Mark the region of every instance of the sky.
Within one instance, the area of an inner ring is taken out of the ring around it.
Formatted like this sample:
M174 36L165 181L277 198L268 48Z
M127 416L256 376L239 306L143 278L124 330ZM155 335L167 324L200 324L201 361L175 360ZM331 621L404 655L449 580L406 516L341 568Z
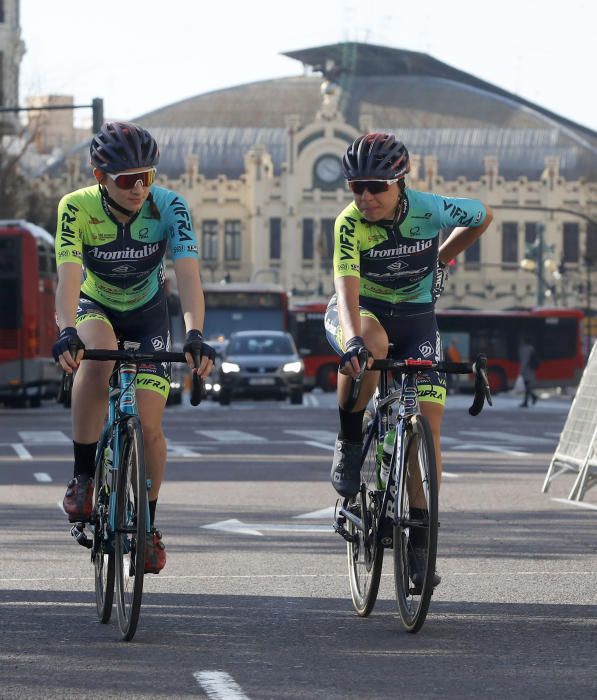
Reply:
M26 97L37 94L74 95L75 104L91 104L92 97L103 97L105 118L127 120L196 95L249 82L303 74L303 65L281 53L346 41L358 41L421 52L533 102L582 125L597 130L597 91L593 74L597 65L597 3L593 0L502 0L498 3L475 0L388 2L345 0L224 0L215 3L204 0L144 0L135 3L128 0L21 0L20 24L26 52L20 67L20 103L25 106ZM91 124L91 111L80 109L75 114L79 125Z

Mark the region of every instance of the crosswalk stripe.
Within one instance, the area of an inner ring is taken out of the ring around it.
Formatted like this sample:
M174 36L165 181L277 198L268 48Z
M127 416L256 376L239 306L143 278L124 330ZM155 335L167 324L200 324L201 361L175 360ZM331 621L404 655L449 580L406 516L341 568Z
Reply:
M266 438L242 431L232 430L215 430L195 430L194 432L198 434L203 435L219 442L235 443L252 442L267 442Z

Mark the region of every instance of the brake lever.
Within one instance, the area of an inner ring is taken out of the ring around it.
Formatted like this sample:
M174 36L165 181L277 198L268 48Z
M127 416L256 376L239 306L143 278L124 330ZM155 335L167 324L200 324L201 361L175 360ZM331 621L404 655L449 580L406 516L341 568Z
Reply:
M194 371L192 371L192 385L190 401L192 406L196 406L200 404L203 385L203 379ZM191 352L196 369L198 368L200 363L201 357L200 353L196 353L196 351Z
M357 400L360 389L360 385L366 369L369 356L369 354L365 347L358 353L358 357L360 368L359 373L353 382L353 386L351 394L351 400L353 403Z

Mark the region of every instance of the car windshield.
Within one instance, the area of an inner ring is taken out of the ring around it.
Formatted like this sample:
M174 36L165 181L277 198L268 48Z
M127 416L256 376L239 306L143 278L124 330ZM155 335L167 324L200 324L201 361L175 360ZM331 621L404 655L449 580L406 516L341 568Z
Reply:
M240 337L231 339L228 349L228 354L241 355L289 355L294 353L293 348L289 338L282 336L261 336L259 337Z

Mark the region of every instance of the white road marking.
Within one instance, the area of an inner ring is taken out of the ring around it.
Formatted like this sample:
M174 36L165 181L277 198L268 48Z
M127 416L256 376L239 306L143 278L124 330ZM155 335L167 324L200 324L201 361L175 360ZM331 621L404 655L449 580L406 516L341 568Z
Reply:
M38 430L34 431L17 431L22 441L29 444L36 443L49 444L47 443L56 444L71 443L71 440L61 431L49 431Z
M560 498L552 498L551 500L556 502L565 503L563 504L571 505L582 508L597 510L597 505L582 502L578 501Z
M501 447L483 444L468 443L464 443L445 452L464 451L485 451L501 453L516 456L526 457L530 453L511 450Z
M32 456L29 452L24 446L23 444L19 443L12 443L11 446L15 451L19 458L23 460L31 460Z
M499 443L508 443L518 445L528 446L531 444L552 444L553 440L543 437L535 437L527 434L521 435L498 431L488 431L462 430L458 434L465 435L471 435L477 438L481 437L485 440L494 440Z
M42 472L38 472L40 473L34 473L34 475L35 479L39 482L52 482L52 479L49 474Z
M249 700L248 696L243 692L241 688L228 673L217 671L200 671L193 674L197 682L203 689L207 695L212 700Z
M317 533L334 533L331 524L326 526L294 524L281 524L281 525L266 523L244 523L237 519L230 519L202 526L202 528L216 530L226 532L258 536L263 536L263 532L299 532L304 533L308 532Z
M337 434L336 432L321 430L284 430L284 433L301 437L314 441L331 444L333 446L336 440Z
M253 434L235 430L211 430L207 431L199 430L195 430L194 432L211 438L219 442L235 443L258 442L267 442L266 438L261 437Z
M303 444L316 447L330 451L334 451L335 447L334 448L334 444L324 444L319 442L311 441L307 441Z
M293 515L294 519L333 519L336 510L334 506L331 506L326 508L310 512L305 513L300 515L294 516Z
M201 453L195 452L189 447L183 444L175 444L168 440L167 441L167 455L177 455L185 457L202 457Z

